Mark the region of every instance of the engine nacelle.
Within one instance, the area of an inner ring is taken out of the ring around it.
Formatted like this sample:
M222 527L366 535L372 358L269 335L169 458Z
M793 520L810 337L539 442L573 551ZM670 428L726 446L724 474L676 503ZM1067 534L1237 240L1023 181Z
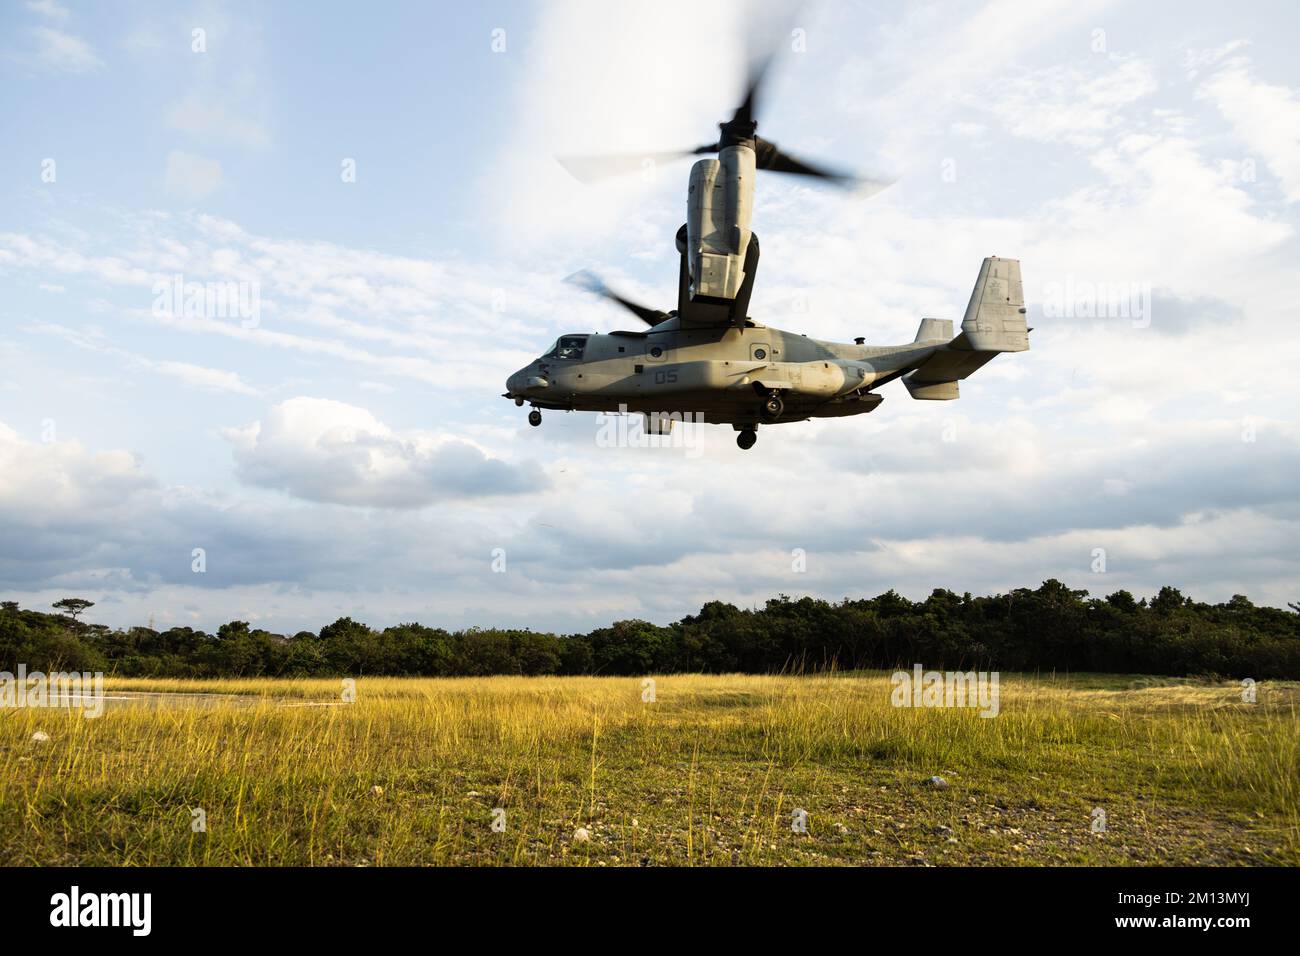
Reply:
M692 169L689 183L686 252L689 273L691 298L735 300L745 278L744 265L751 234L752 197L755 172L755 155L753 150L743 145L721 149L717 158L699 160Z

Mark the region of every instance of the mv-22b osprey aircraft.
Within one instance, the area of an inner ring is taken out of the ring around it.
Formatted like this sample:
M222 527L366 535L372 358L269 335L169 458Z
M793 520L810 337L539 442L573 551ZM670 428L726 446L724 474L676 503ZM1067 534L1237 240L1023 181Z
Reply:
M959 397L959 382L1000 353L1026 351L1029 346L1019 262L990 256L984 260L957 337L949 319L923 318L913 342L893 347L823 341L757 324L747 315L759 259L759 238L751 232L754 179L758 169L809 176L845 185L856 178L799 161L756 135L755 104L764 69L760 67L749 81L745 98L730 121L721 123L719 141L692 150L636 156L562 159L561 163L581 180L688 155L717 153L694 164L689 178L687 223L676 234L680 263L677 309L665 313L617 295L588 271L569 278L588 290L618 303L648 325L647 330L562 335L550 350L507 378L505 397L530 406L529 424L541 425L541 409L644 413L649 434L669 434L675 419L733 425L741 450L754 446L758 425L865 414L883 401L876 388L899 377L914 400L951 400Z

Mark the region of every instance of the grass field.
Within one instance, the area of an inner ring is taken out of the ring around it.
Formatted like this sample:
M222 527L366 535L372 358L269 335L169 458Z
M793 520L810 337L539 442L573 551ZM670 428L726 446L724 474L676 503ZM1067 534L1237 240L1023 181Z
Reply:
M887 673L819 676L669 676L656 678L655 702L645 703L636 678L357 679L355 702L339 704L339 681L109 681L110 691L231 693L193 703L118 706L91 720L62 709L0 710L0 857L6 864L213 865L413 865L438 864L662 865L1300 864L1300 684L1260 684L1257 704L1245 704L1236 684L1088 675L1060 678L1002 675L1000 716L986 720L970 710L894 708ZM792 832L794 810L807 812L807 833ZM1106 811L1106 832L1090 832L1097 807ZM504 832L492 830L494 808L504 809ZM193 830L194 810L206 816L206 833ZM946 789L923 782L934 774L947 779Z

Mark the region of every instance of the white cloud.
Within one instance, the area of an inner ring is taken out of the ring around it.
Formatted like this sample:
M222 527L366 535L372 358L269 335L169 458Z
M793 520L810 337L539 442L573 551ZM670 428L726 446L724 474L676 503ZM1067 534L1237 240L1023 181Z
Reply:
M1124 108L1155 92L1158 87L1152 65L1141 60L1129 59L1113 64L1110 69L1097 74L1068 66L1055 66L1028 71L998 84L989 97L989 107L1002 119L1006 129L1015 135L1047 142L1061 142L1081 146L1095 146L1118 125Z
M1214 66L1229 55L1245 48L1249 45L1249 41L1242 39L1235 39L1219 46L1206 49L1186 50L1183 63L1188 80L1196 79L1202 69Z
M50 533L77 526L88 518L103 528L130 513L132 498L153 488L153 480L144 473L135 457L124 451L92 451L76 441L29 442L22 440L15 430L0 422L0 516L22 515L25 522L42 522Z
M189 363L173 361L152 362L149 366L161 374L176 378L198 389L215 392L225 392L249 396L256 396L262 394L259 390L250 386L235 372L210 368Z
M174 360L155 360L109 343L98 334L86 333L52 323L43 323L28 327L28 331L54 335L75 346L118 358L130 367L146 369L184 382L203 391L222 392L247 396L259 396L262 391L246 383L237 373Z
M173 150L168 153L165 174L165 187L167 192L184 200L193 201L205 198L221 186L223 179L222 169L219 161L179 150Z
M1194 141L1175 135L1130 135L1092 154L1091 161L1102 177L1102 184L1083 186L1047 204L1036 225L1038 277L1061 279L1070 274L1098 279L1143 281L1181 296L1209 296L1236 302L1252 292L1244 278L1263 267L1256 259L1294 237L1294 227L1258 209L1256 198L1206 160ZM1238 268L1231 279L1224 278L1228 264ZM1176 247L1178 256L1167 254Z
M1248 60L1236 56L1203 82L1197 94L1212 100L1246 148L1259 155L1267 166L1280 181L1287 201L1300 201L1300 92L1288 87L1256 81L1250 74Z
M367 367L370 375L383 374L445 387L481 388L485 382L498 383L573 321L606 328L623 326L621 315L561 284L562 270L523 270L496 262L431 261L320 242L275 238L248 233L236 223L205 215L178 218L127 215L124 234L98 237L111 254L98 255L90 242L18 233L0 233L0 263L67 276L80 275L137 293L122 314L177 332L221 338L313 359L323 357ZM180 272L189 280L258 282L261 292L262 323L255 329L225 320L155 314L138 293Z
M53 0L27 0L26 5L33 13L51 20L62 22L68 20L69 12Z
M507 136L498 155L486 170L479 187L510 228L499 237L505 243L546 243L612 228L644 228L646 195L685 183L690 164L682 162L665 165L648 184L638 175L620 177L589 187L578 182L555 161L556 156L684 149L716 138L716 124L735 108L745 76L741 37L735 29L744 8L734 0L704 4L677 1L654 4L610 4L595 17L589 4L578 2L549 3L524 48L508 55L524 58ZM665 52L670 49L676 62L692 64L690 69L665 69ZM656 222L655 234L676 231L676 221ZM636 43L610 42L611 36L636 37Z
M842 112L873 117L889 142L888 151L898 157L913 151L917 142L929 134L934 113L960 107L964 112L971 108L970 91L987 90L995 96L998 83L1011 78L1035 52L1059 37L1078 36L1078 52L1087 52L1089 28L1114 0L1047 0L1027 6L1012 0L993 0L948 7L921 3L904 8L897 20L879 24L880 41L868 53L844 56L834 86L834 102ZM859 26L852 6L829 7L826 16L836 18L824 27L851 36Z
M34 57L37 64L52 71L78 74L90 72L101 68L104 64L86 41L79 37L48 26L40 26L32 29L35 45Z
M445 434L423 433L397 434L364 409L333 400L297 397L273 406L263 420L224 432L233 445L239 477L251 484L285 490L295 496L317 502L415 509L450 499L534 491L548 483L540 470L532 473L490 456L473 443Z

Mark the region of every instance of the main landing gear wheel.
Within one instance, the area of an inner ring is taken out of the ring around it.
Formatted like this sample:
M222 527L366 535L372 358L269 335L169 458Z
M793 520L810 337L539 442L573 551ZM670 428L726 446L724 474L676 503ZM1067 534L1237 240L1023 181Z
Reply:
M752 429L744 429L738 433L736 441L739 447L743 450L747 450L755 445L757 437L756 432Z
M763 406L763 416L769 420L774 420L780 417L784 409L784 404L780 396L772 395L765 400Z
M528 421L530 425L535 427L540 425L542 421L542 416L540 410L534 409L528 413Z

